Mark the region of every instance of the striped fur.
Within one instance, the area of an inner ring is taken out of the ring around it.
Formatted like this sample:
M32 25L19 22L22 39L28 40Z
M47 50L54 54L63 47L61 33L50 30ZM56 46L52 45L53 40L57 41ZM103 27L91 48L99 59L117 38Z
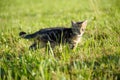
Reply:
M28 39L32 39L32 38L34 39L34 43L30 46L30 50L32 47L32 49L36 49L38 44L39 47L45 47L49 41L51 45L51 47L54 47L59 44L64 44L68 43L69 44L71 49L72 49L77 46L78 42L79 43L82 36L85 30L87 23L87 21L82 21L84 22L70 22L72 23L72 27L70 28L65 28L61 27L57 28L50 28L42 29L32 34L26 34L26 32L20 32L19 35L23 38Z

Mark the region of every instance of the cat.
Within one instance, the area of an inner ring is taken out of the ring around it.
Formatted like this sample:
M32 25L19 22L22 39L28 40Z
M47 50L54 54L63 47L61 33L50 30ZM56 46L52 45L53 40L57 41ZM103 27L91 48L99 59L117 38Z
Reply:
M56 45L63 44L68 44L70 48L70 49L74 49L80 41L81 38L86 28L87 24L87 20L84 21L80 22L77 22L71 21L71 27L69 28L60 27L52 28L48 28L42 29L32 34L26 34L26 32L23 32L23 31L19 33L19 36L25 39L34 39L34 43L28 48L30 49L36 49L40 47L41 48L47 46L48 41L53 49Z

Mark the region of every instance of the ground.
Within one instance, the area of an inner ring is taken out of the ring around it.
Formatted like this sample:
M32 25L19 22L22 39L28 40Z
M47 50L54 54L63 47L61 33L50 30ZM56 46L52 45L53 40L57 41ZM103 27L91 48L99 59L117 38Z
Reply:
M1 80L119 80L120 78L120 9L119 0L68 0L31 0L0 0L0 70ZM57 48L53 52L51 51L48 55L48 51L44 51L45 48L34 51L28 49L32 41L21 39L18 35L20 31L25 31L28 33L32 33L40 29L51 27L61 26L70 27L72 21L83 21L88 19L88 24L84 35L81 42L78 46L75 51L68 49L67 45L62 47L57 46Z

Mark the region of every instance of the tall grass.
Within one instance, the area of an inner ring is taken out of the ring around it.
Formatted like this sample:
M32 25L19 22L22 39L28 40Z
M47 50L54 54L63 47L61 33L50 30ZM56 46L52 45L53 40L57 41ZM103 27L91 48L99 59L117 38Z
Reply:
M18 0L0 0L0 70L1 80L119 80L120 78L120 24L119 26L120 20L120 11L119 0L82 0L55 0L49 1L51 0ZM88 19L88 25L84 35L83 36L82 41L78 46L75 51L69 50L68 46L57 46L54 51L51 51L48 55L48 51L45 51L44 48L33 51L29 50L29 45L33 42L27 40L21 39L18 35L20 31L25 31L28 33L32 33L40 29L50 27L63 26L70 27L71 20L78 21L82 21Z

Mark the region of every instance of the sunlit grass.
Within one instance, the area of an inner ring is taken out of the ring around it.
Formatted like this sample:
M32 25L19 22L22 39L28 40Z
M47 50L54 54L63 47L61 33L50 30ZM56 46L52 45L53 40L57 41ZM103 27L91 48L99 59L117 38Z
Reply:
M53 1L47 0L19 0L1 0L0 3L0 70L1 80L119 80L120 78L120 24L119 26L120 20L120 11L119 0L109 1L111 0L68 0L70 1L64 0L51 0ZM70 27L72 21L82 21L87 19L88 22L87 28L81 42L78 46L74 51L69 49L67 45L65 46L57 46L54 50L49 52L44 49L39 49L35 51L29 50L29 46L32 42L32 41L21 39L18 35L20 31L25 31L28 33L32 33L40 29L51 27L61 26Z

